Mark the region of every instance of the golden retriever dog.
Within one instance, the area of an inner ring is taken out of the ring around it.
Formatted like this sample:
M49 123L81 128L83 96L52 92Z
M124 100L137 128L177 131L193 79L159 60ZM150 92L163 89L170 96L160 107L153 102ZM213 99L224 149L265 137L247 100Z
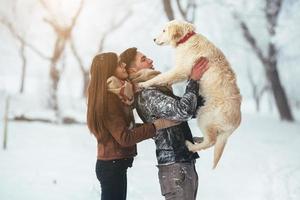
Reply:
M197 112L197 122L203 134L204 138L203 142L194 144L188 141L185 142L189 150L194 152L206 149L214 145L214 156L213 169L216 167L221 157L228 138L240 124L241 120L241 113L240 109L241 103L241 97L239 89L236 82L235 74L223 53L215 45L202 35L195 32L195 27L190 23L174 20L169 22L158 37L153 40L158 45L170 45L176 48L175 63L175 67L169 71L161 74L145 82L140 83L138 87L145 88L154 85L160 85L171 84L187 80L196 61L201 57L205 57L209 60L208 69L204 74L199 82L200 83L199 92L205 99L205 105L199 108Z

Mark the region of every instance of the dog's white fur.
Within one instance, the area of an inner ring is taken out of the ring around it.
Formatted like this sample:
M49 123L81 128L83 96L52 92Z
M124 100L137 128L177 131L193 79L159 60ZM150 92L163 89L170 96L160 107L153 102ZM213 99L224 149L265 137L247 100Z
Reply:
M215 145L214 154L214 159L213 168L215 168L222 154L228 138L239 125L241 120L241 113L240 109L241 103L241 97L239 89L236 83L236 77L229 63L222 52L202 35L198 34L191 36L188 40L181 44L176 43L188 33L195 30L192 24L185 22L174 20L167 24L162 33L155 39L155 43L159 45L170 45L176 48L176 55L175 68L165 73L160 74L154 78L140 84L139 86L145 88L154 85L158 85L171 84L182 81L187 79L195 62L201 57L206 57L209 61L209 68L204 74L200 81L200 86L199 93L205 97L205 105L198 110L197 117L198 124L204 136L204 142L196 144L186 141L187 148L193 152L208 148Z

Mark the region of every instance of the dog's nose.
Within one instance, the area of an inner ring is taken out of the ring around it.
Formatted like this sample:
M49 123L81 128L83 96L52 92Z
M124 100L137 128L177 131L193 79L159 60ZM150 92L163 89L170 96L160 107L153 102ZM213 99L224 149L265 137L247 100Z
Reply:
M156 39L156 38L154 38L153 40L155 43Z

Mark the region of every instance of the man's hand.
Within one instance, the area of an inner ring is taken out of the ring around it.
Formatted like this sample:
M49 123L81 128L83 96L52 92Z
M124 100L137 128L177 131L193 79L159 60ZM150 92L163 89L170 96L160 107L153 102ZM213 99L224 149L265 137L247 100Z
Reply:
M167 128L178 125L182 122L180 122L171 120L163 119L158 119L153 122L153 123L157 131L158 130Z
M208 68L208 61L209 63L208 59L207 59L203 57L200 58L200 59L196 61L195 65L194 65L191 73L190 78L197 81L201 79L201 78Z

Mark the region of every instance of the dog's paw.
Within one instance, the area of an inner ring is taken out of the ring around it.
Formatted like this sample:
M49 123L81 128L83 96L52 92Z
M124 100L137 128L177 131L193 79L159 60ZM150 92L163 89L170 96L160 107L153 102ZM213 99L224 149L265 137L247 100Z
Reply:
M145 82L141 82L137 84L138 86L138 88L143 89L147 88L148 86L149 85L145 84Z
M196 152L194 148L194 144L191 142L187 140L185 142L186 147L187 145L188 150L192 152Z
M193 139L194 143L198 143L198 144L203 142L204 138L202 137L193 137Z

